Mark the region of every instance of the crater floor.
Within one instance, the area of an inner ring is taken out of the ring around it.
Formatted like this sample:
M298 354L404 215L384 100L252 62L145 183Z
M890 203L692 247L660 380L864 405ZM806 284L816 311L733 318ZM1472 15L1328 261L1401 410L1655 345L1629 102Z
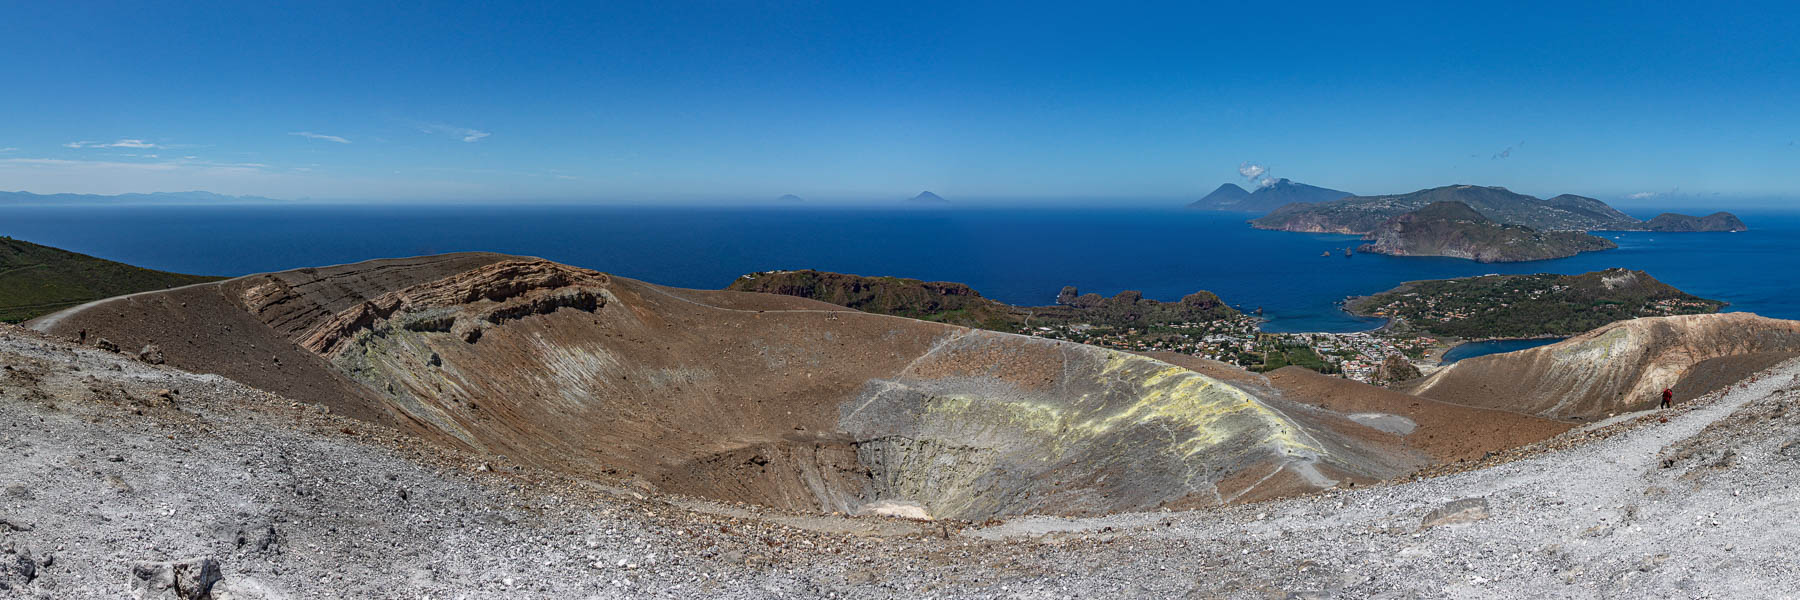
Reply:
M1204 510L1135 512L1088 518L1021 516L982 526L798 514L645 492L628 482L605 483L421 442L414 435L333 414L214 376L192 374L6 327L0 330L0 448L10 460L0 474L0 582L20 597L118 597L130 594L134 564L209 556L221 566L215 596L236 598L363 597L1165 597L1784 597L1800 586L1792 566L1800 493L1791 483L1800 468L1800 363L1790 361L1672 410L1622 418L1496 458L1489 467L1411 482L1333 490L1310 496ZM35 564L27 578L18 564L25 557Z

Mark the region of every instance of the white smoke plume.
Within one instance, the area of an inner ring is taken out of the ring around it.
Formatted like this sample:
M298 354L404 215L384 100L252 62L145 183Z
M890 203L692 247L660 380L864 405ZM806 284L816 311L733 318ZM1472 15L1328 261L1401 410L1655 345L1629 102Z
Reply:
M1256 180L1261 176L1268 172L1268 168L1262 165L1246 161L1240 165L1238 170L1241 176L1249 180Z
M1257 182L1258 187L1265 188L1273 187L1279 181L1275 178L1271 177L1265 177Z

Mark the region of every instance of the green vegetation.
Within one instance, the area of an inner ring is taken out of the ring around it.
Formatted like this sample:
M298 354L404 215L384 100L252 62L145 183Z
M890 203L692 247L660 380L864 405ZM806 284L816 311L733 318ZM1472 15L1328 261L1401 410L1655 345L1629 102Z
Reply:
M1241 315L1208 291L1194 292L1176 303L1144 299L1137 291L1127 291L1108 298L1095 294L1081 294L1067 287L1054 306L1017 307L986 298L964 284L889 277L871 277L806 270L755 273L739 277L727 290L780 294L808 298L863 311L1007 332L1019 332L1029 327L1080 324L1115 330L1136 329L1147 334L1153 329L1179 324L1205 323L1235 318Z
M216 277L178 274L145 269L0 236L0 321L16 323L86 302L124 294L168 288L220 279Z
M1725 302L1697 297L1660 282L1641 271L1613 269L1579 275L1494 275L1456 279L1410 282L1387 292L1349 300L1345 309L1354 314L1392 318L1396 329L1414 329L1440 335L1474 339L1522 337L1565 336L1582 333L1616 321L1642 317L1712 313L1724 308Z
M1435 203L1385 222L1366 238L1373 242L1359 246L1358 251L1401 256L1446 256L1486 262L1516 262L1566 257L1582 252L1616 248L1612 242L1585 233L1569 231L1539 231L1525 226L1501 224L1485 217L1462 202L1447 201Z
M1287 366L1298 366L1326 374L1335 374L1342 371L1338 365L1328 362L1311 347L1304 344L1280 343L1266 343L1266 361L1259 356L1253 358L1262 362L1251 365L1250 370L1258 372L1272 371Z
M1525 226L1537 231L1635 230L1643 228L1643 223L1595 199L1567 194L1546 199L1515 193L1503 188L1466 185L1453 185L1421 190L1405 194L1374 196L1354 196L1333 201L1282 207L1251 222L1256 228L1295 231L1322 231L1363 234L1373 232L1390 219L1441 202L1457 202L1466 205L1487 218L1502 224Z

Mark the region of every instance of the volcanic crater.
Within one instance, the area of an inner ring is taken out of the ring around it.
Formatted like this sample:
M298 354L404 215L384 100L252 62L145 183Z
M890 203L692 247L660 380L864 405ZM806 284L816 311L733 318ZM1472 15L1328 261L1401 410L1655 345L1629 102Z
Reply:
M219 375L359 418L401 428L441 444L578 476L657 491L804 513L874 514L969 521L1037 514L1074 516L1232 504L1384 480L1548 438L1572 427L1570 414L1527 415L1508 405L1479 409L1288 368L1262 376L1190 356L1136 353L869 313L786 295L670 288L530 257L468 253L384 260L256 275L99 302L37 321L32 326L58 335L104 337L129 349L154 345L170 366ZM1767 327L1753 316L1674 323L1664 338L1714 322L1721 328ZM1789 350L1800 346L1782 339L1754 350ZM1601 415L1613 405L1597 401L1582 414ZM1677 379L1693 365L1664 365Z

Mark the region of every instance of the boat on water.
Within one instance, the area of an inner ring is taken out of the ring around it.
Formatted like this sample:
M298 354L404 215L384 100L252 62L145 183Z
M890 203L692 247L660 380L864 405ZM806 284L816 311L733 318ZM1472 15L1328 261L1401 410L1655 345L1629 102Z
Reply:
M1347 258L1352 256L1353 252L1351 248L1347 247L1343 249L1343 255Z

